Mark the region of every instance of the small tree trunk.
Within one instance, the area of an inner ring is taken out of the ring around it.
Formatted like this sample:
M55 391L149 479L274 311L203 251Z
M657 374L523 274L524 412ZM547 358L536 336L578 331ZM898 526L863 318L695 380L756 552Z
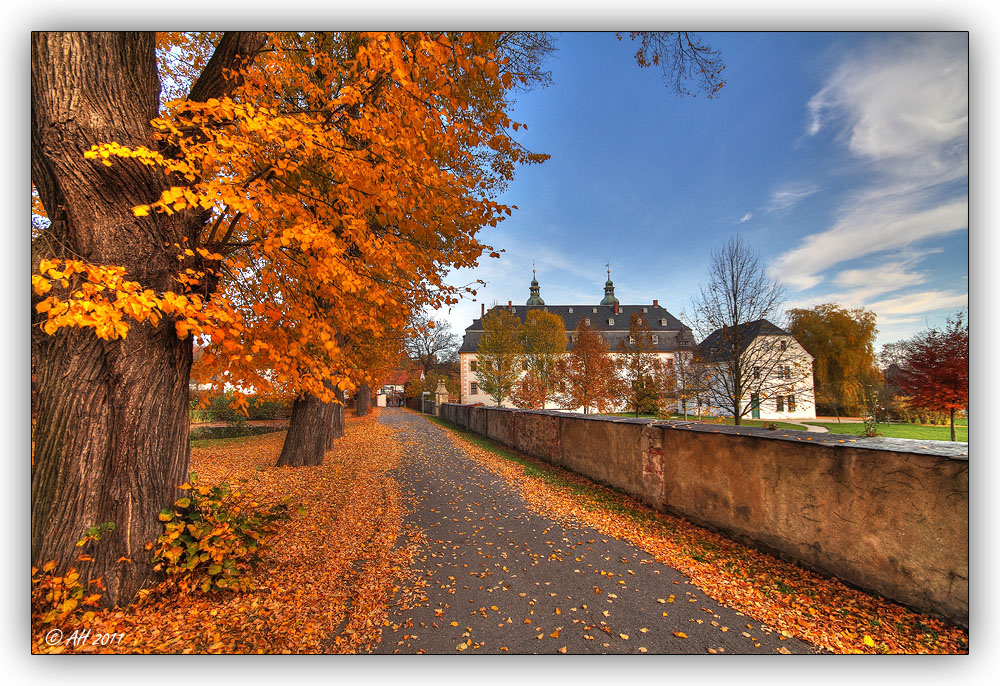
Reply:
M956 429L955 422L955 416L956 412L955 408L951 408L950 413L951 441L956 441L957 439Z
M305 395L296 398L293 404L292 414L288 431L276 466L322 466L326 449L329 442L328 436L330 423L328 405L312 395Z
M344 398L344 392L337 388L334 392L339 403L330 403L328 408L330 420L328 432L327 445L328 450L334 448L334 443L335 439L343 437L345 433Z
M363 383L359 388L356 395L355 411L357 417L362 417L369 414L371 403L371 391L370 387L367 383Z

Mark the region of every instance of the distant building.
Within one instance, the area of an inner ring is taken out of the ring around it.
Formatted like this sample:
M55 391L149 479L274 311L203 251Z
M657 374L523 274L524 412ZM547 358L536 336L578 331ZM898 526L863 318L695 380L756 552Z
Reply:
M745 394L740 411L750 406L742 416L746 419L777 420L788 419L816 419L812 357L790 333L766 320L761 319L753 322L741 324L731 341L739 341L741 361L740 368L745 377L742 384ZM708 336L697 348L697 358L710 388L706 396L717 399L731 397L732 385L726 371L734 366L726 364L731 346L726 344L726 337L732 335L727 329L718 329ZM711 402L707 414L732 414L732 408L719 401Z
M605 340L612 351L618 350L620 344L629 338L630 317L637 312L645 316L652 335L652 349L663 364L671 365L677 351L695 351L695 341L691 329L682 323L655 300L649 305L620 305L614 294L614 285L609 276L604 288L604 297L598 304L546 305L540 294L538 280L533 277L529 289L530 296L524 305L513 305L509 300L506 306L496 306L489 311L506 309L524 322L529 311L535 309L553 313L561 317L565 323L567 335L567 350L571 350L573 345L572 335L581 320L586 319L591 327ZM484 332L482 320L486 312L484 305L481 316L466 328L460 353L461 404L481 403L491 405L493 400L480 389L476 366L479 342ZM514 407L508 400L502 406Z

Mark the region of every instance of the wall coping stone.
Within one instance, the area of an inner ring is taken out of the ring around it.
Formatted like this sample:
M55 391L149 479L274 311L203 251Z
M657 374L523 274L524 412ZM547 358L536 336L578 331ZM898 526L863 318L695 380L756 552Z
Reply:
M554 410L532 410L482 405L482 409L515 413L524 413L627 424L654 424L668 429L753 437L792 442L807 443L835 448L862 449L926 455L968 462L969 444L963 442L937 441L881 437L868 438L845 434L807 432L774 430L759 427L704 424L681 420L667 420L587 414ZM463 405L449 403L459 408Z

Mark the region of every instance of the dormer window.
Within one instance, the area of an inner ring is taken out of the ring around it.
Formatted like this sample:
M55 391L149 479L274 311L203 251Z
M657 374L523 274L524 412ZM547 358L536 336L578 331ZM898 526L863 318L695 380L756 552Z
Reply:
M643 313L648 313L648 307L643 307Z
M585 318L585 320L584 320L587 326L590 326L591 323L590 318Z
M573 307L569 307L568 309L568 313L573 313L574 311Z
M597 313L598 311L596 307L595 306L592 310L593 313Z
M661 318L660 321L660 325L664 327L668 326L667 325L667 321L665 318Z
M609 318L608 320L608 324L612 326L614 325L615 321L613 318Z

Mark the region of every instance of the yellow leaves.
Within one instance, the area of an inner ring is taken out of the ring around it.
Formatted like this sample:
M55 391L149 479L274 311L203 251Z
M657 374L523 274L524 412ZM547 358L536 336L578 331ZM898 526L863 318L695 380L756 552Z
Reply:
M865 634L863 638L863 643L867 646L871 648L875 648L875 643L873 639L869 635Z
M686 639L689 637L683 632L673 632L673 635L678 638Z

